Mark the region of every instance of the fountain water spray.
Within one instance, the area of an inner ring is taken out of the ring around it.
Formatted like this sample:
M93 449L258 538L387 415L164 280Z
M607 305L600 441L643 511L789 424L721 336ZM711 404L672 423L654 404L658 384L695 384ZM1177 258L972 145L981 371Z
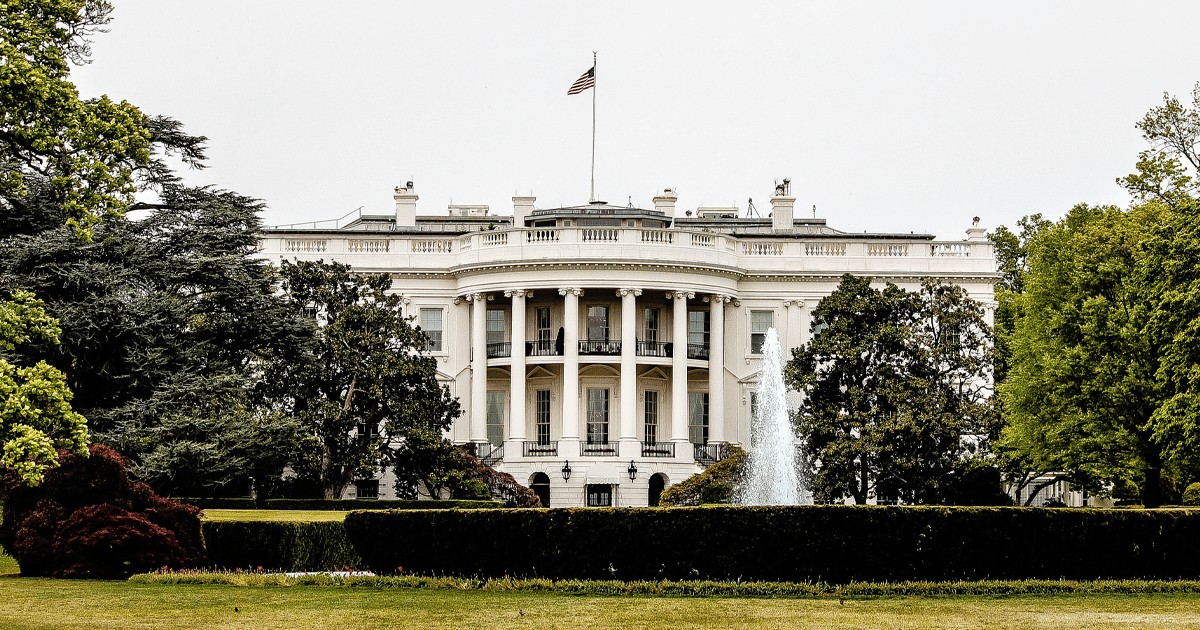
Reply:
M797 470L797 452L794 433L786 403L786 389L784 384L780 342L776 330L770 327L766 334L763 349L763 359L757 392L757 409L751 423L751 443L745 472L737 493L737 503L744 505L795 505L812 502L811 497L801 488Z

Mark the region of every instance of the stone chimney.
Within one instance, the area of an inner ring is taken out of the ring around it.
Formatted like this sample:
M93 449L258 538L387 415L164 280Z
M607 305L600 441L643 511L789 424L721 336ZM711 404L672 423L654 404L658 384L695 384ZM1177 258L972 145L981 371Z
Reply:
M536 197L532 196L514 196L512 199L514 205L513 220L513 228L525 228L525 222L534 209Z
M976 216L973 220L971 227L966 230L967 238L968 241L982 241L986 240L986 230L980 226L980 217Z
M663 190L662 195L656 195L652 200L656 211L664 213L667 218L674 218L675 207L677 199L677 195L673 189L668 188Z
M770 198L772 225L773 231L791 231L793 227L794 205L796 198L790 194L790 179L784 179L782 184L777 183L774 195Z
M416 205L418 198L411 180L402 185L394 188L395 212L395 225L398 227L415 227L416 223Z

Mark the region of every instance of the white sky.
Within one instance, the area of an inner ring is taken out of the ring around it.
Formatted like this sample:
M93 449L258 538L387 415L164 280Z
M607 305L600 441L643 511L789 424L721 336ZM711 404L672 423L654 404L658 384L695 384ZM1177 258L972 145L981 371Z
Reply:
M1168 91L1185 97L1200 78L1200 2L1009 1L776 2L331 2L264 0L115 0L114 22L95 42L93 62L72 75L84 96L108 95L183 121L189 132L209 136L210 168L185 176L190 184L212 184L267 200L267 225L335 218L364 205L367 212L390 213L392 187L412 178L417 188L420 214L444 214L447 203L488 203L496 214L510 214L514 192L536 194L538 208L586 203L589 183L591 91L568 97L565 90L591 63L591 50L599 51L596 161L597 197L651 208L650 198L664 187L676 187L681 208L754 204L765 217L775 178L791 177L798 216L817 215L842 230L930 233L957 240L976 214L988 229L1037 211L1056 218L1077 202L1127 204L1114 178L1130 172L1143 143L1133 124Z

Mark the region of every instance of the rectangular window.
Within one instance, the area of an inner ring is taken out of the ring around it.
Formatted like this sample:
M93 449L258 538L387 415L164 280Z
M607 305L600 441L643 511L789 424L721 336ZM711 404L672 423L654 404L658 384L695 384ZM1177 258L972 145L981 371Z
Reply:
M503 444L504 438L505 392L501 391L488 391L486 405L486 430L488 442L494 446L499 446Z
M355 480L356 499L378 499L379 481L373 479L369 480Z
M607 484L588 484L586 487L586 505L589 507L612 507L612 486Z
M540 342L549 342L553 340L553 333L551 319L551 309L548 307L538 307L535 312L536 326L536 339Z
M751 325L750 352L755 355L762 354L767 331L774 326L774 311L768 310L751 310Z
M428 340L426 346L426 350L432 352L441 352L443 349L442 339L443 333L443 310L440 308L420 308L419 326L426 336Z
M694 444L702 445L707 444L709 424L709 398L707 392L689 392L689 440Z
M709 311L688 311L688 341L689 345L703 347L707 347L709 334Z
M550 390L536 390L535 395L535 407L536 437L538 445L549 445L551 433L551 394Z
M602 388L588 388L587 393L587 444L608 444L609 432L608 428L609 410L609 390Z
M505 311L498 309L489 309L486 313L486 342L489 344L498 344L505 342L506 332Z
M757 418L758 410L758 395L757 391L751 391L749 395L750 410L750 420Z
M658 342L659 330L659 308L647 308L644 310L643 323L643 340L649 343L654 343Z
M587 341L607 341L609 337L609 320L608 318L609 310L607 306L601 306L593 305L587 307Z
M648 444L657 444L657 435L659 408L658 391L648 390L644 392L644 422L645 442Z

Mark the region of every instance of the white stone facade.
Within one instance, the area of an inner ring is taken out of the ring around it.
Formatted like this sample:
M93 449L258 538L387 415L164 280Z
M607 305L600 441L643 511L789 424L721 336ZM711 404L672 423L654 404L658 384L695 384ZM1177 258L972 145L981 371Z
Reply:
M305 225L265 229L261 255L270 259L339 260L359 271L391 273L394 291L403 294L406 312L431 335L440 378L461 401L464 413L447 435L457 443L474 443L490 464L550 497L551 507L609 503L615 506L646 506L656 491L702 470L725 444L748 445L752 402L760 361L757 345L767 327L776 327L786 348L801 346L809 338L810 312L847 272L913 289L929 276L960 285L986 307L990 323L996 268L993 247L976 224L962 241L940 242L925 234L847 234L828 227L822 219L795 219L786 186L776 190L769 219L739 216L736 208L702 208L676 217L674 192L654 196L654 210L594 203L568 208L535 209L534 197L513 197L513 215L493 215L487 206L451 206L447 214L419 217L412 183L396 189L396 215L361 216L344 226ZM392 497L391 479L380 479L379 498Z

